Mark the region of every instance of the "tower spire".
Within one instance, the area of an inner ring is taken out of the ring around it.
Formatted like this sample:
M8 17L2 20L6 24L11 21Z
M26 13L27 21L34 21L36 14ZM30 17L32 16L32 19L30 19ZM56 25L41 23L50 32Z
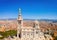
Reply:
M19 8L19 15L21 15L21 8Z
M22 20L21 9L22 8L19 8L18 13L18 20Z

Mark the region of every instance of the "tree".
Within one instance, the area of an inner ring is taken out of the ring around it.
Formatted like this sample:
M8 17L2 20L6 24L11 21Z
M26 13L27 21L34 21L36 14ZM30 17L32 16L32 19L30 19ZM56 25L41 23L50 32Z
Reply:
M10 34L10 36L14 36L18 33L17 32L16 30L8 30L10 31L0 32L0 35L4 36L2 38L2 39L5 38L9 37ZM0 39L1 39L1 38L0 37Z
M54 40L57 40L57 36L56 36Z

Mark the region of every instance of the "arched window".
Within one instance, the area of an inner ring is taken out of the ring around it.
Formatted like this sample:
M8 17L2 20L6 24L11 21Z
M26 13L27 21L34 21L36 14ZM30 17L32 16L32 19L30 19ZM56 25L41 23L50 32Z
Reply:
M36 34L38 34L38 31L36 31Z

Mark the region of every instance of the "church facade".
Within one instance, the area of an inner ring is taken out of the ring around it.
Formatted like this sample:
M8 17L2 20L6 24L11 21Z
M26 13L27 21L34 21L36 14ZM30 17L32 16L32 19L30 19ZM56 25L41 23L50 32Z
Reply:
M21 37L21 40L45 40L44 34L45 33L41 32L39 25L39 22L36 20L35 19L34 26L32 27L24 27L23 24L23 19L21 13L21 9L19 9L19 13L17 21L18 21L17 34L17 38L20 33Z

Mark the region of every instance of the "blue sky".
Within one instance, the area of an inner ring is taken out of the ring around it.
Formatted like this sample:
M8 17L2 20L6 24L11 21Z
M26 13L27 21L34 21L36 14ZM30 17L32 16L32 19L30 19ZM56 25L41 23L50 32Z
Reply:
M57 19L57 0L0 0L0 19L9 18L17 18L18 16L18 8L21 8L22 10L22 15L24 19Z

